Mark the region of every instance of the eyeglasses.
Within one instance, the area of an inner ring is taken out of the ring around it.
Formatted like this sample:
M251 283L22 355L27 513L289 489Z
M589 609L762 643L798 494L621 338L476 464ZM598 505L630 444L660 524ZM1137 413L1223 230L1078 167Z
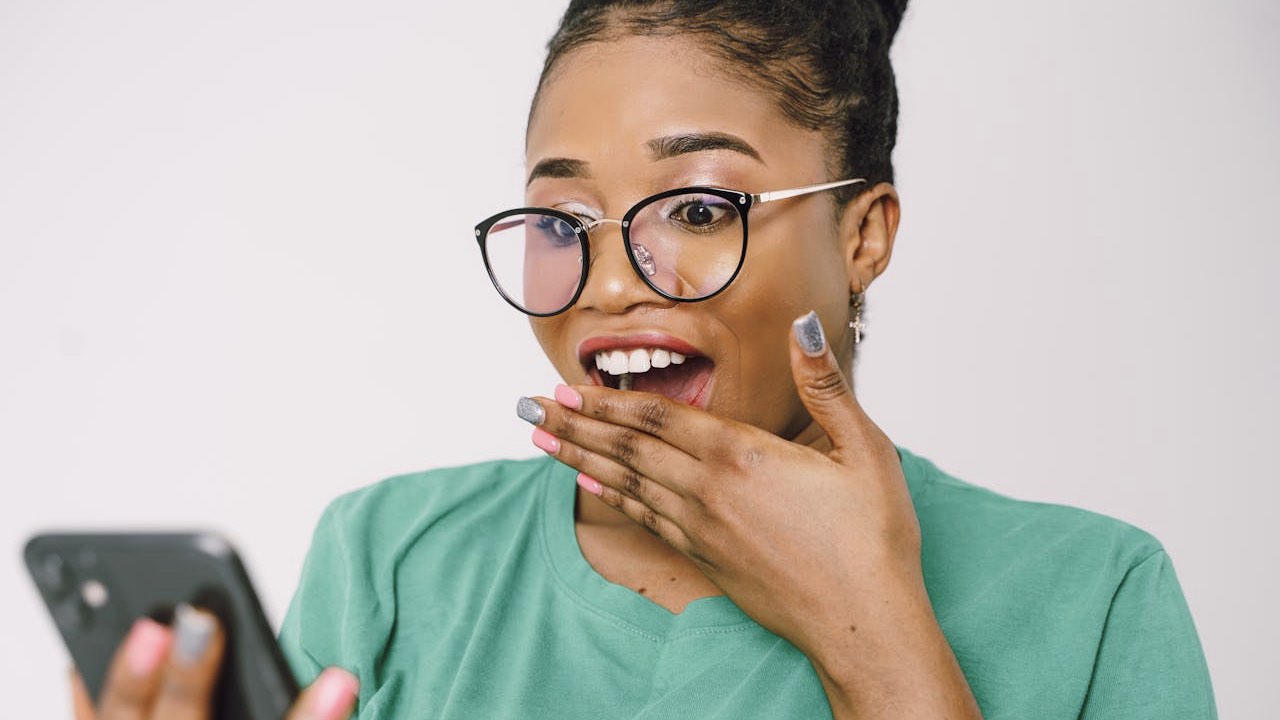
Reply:
M475 235L489 276L501 296L516 309L533 316L544 317L562 313L575 303L585 287L590 260L589 231L605 223L620 224L624 247L637 276L662 297L685 303L709 299L726 289L738 275L745 259L748 234L747 214L754 205L810 194L866 181L860 178L754 194L706 186L683 187L659 193L639 201L620 219L587 219L553 208L528 207L512 209L491 216L475 226Z

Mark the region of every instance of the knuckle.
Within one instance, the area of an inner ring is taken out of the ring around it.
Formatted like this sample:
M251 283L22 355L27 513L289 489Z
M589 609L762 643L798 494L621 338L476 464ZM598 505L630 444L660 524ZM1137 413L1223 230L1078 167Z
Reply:
M614 432L610 442L611 453L613 457L623 464L629 464L635 457L637 453L637 432L628 428L623 428Z
M714 439L708 443L705 453L708 459L716 464L731 464L736 462L738 453L737 446L728 438L723 436Z
M736 457L738 466L744 469L753 469L759 466L764 460L764 454L758 447L752 446L747 446L740 449Z
M623 491L629 495L637 498L641 498L641 491L643 483L640 474L633 470L629 469L624 472L623 481Z
M836 399L847 393L847 383L843 373L837 368L825 370L811 378L809 382L804 384L803 391L809 399L821 402Z
M636 422L644 432L654 435L660 434L667 424L669 415L669 407L665 398L655 397L645 399L635 407L635 418Z
M641 523L645 529L655 536L660 536L659 530L658 517L657 513L652 508L645 508L641 515Z
M746 442L742 438L728 434L724 434L708 444L707 454L719 465L741 466L748 449L755 446L753 437L750 443Z

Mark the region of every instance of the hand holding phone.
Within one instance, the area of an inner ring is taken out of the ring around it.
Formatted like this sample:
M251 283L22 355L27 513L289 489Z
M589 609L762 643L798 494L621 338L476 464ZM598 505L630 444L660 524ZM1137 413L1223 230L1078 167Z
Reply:
M174 630L147 619L139 621L121 646L107 676L98 710L78 672L72 678L74 720L158 720L197 719L228 716L215 711L213 700L224 653L224 637L216 617L192 608L186 608L178 614ZM341 669L329 668L295 701L286 720L343 720L349 717L358 687L353 677ZM213 630L203 655L192 659L184 655L199 645L205 621ZM189 634L193 618L197 635Z
M37 536L26 544L26 564L79 670L74 689L77 720L135 720L169 718L215 718L219 720L280 720L340 720L348 716L355 702L356 679L341 669L329 668L300 696L238 557L226 541L212 534L54 534Z

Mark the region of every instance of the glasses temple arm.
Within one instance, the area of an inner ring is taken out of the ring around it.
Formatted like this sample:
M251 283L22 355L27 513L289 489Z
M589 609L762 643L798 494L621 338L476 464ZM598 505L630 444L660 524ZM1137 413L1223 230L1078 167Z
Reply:
M753 201L759 203L769 202L823 191L856 183L866 183L865 178L857 178L789 189L766 192L752 195Z

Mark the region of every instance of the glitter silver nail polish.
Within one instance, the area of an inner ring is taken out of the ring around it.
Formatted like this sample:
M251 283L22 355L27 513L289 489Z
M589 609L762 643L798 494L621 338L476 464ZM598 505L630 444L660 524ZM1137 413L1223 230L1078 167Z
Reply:
M516 411L518 417L527 422L536 426L541 424L545 418L545 411L540 404L528 397L521 397L518 401Z
M176 659L183 664L194 664L202 657L207 649L215 631L215 624L211 616L198 612L188 604L180 604L175 611L175 623L173 652Z
M816 312L812 311L793 322L793 330L802 349L806 354L812 357L822 354L827 346L822 326Z

